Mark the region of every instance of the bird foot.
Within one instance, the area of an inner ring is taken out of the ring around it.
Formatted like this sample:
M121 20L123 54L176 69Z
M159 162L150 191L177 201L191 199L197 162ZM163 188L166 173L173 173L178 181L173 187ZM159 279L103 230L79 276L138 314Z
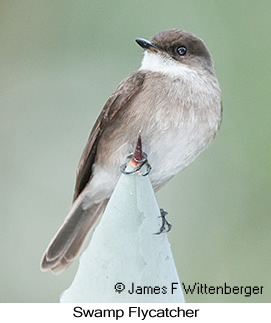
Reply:
M140 160L135 159L133 156L134 156L134 154L130 154L127 158L130 160L128 162L120 166L120 169L123 174L127 175L132 174L140 170L143 166L144 165L146 165L146 172L141 176L146 176L150 173L151 169L151 165L148 163L147 156L144 152L143 154L143 158ZM133 158L134 164L136 163L136 166L132 167L134 168L128 171L126 169L127 165L130 163L132 156Z
M161 216L160 216L162 219L162 224L160 228L160 231L154 234L160 234L164 232L168 232L172 229L172 225L166 218L166 217L168 213L168 212L161 208L160 210Z

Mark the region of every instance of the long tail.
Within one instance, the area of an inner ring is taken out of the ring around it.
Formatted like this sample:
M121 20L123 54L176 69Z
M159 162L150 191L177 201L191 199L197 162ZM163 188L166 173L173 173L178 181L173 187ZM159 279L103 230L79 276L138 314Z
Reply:
M41 261L41 270L46 271L50 270L55 273L59 273L60 272L70 265L79 252L82 245L89 231L95 227L95 224L102 214L109 200L105 200L97 204L92 205L89 209L83 209L83 199L79 196L72 207L64 222L49 245L44 254Z

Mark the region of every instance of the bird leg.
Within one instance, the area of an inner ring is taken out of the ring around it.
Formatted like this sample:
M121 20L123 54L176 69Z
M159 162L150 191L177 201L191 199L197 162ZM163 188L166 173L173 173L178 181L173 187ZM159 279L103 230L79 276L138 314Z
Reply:
M162 224L160 228L160 231L154 234L160 234L164 232L169 232L171 230L172 226L172 225L166 218L166 217L168 213L168 212L161 208L160 211L161 216L160 216L162 219Z

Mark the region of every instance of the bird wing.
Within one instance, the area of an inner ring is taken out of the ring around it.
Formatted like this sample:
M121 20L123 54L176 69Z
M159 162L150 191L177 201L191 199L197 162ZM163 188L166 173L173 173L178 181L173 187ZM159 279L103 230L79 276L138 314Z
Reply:
M93 204L88 210L83 207L84 194L82 192L87 184L91 180L92 170L92 166L95 161L98 143L108 122L111 121L120 109L125 109L140 90L144 81L145 73L139 71L132 74L126 79L120 83L116 90L108 100L105 105L94 126L91 132L79 162L77 173L73 203L72 207L64 222L49 245L42 259L41 266L42 270L51 270L56 273L59 272L69 265L78 253L89 231L94 227L105 208L108 201L107 199L97 204Z
M141 71L137 71L121 82L114 93L109 98L95 123L93 128L90 134L86 145L84 149L80 160L78 165L76 181L73 199L74 202L85 187L89 181L91 177L92 171L92 167L95 161L98 143L104 130L107 123L112 120L117 113L121 108L125 108L130 100L132 100L142 87L145 77L145 73Z

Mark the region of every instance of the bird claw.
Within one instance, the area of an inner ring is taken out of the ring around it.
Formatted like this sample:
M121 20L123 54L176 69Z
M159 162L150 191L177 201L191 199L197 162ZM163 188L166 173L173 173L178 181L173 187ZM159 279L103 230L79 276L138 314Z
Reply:
M160 216L162 219L162 224L160 228L159 232L153 234L159 235L158 234L164 233L162 232L169 232L172 228L172 224L168 221L167 221L166 217L168 213L168 212L161 208L160 211L161 216Z
M120 170L123 174L127 175L132 174L140 170L143 166L144 165L146 165L146 172L141 176L146 176L150 173L151 169L151 165L148 163L147 156L144 152L143 154L143 159L141 160L135 160L135 162L139 163L139 165L131 170L132 171L127 171L126 169L128 162L120 166ZM134 155L132 154L128 156L128 160L129 159Z

